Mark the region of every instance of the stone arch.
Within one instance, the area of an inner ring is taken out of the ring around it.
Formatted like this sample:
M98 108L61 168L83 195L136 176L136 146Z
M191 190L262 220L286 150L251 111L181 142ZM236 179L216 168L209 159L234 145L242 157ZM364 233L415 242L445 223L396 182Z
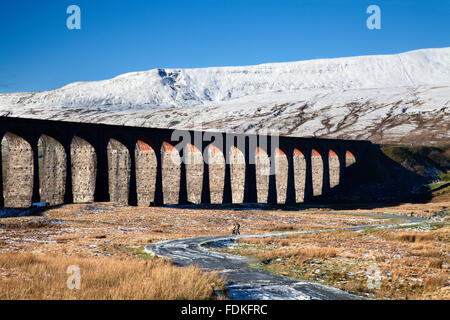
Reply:
M202 190L203 178L203 173L204 169L203 158L202 152L195 146L189 143L186 145L184 158L186 170L186 176L187 196L188 202L195 203L201 203Z
M55 139L43 133L38 140L38 152L39 174L40 196L40 201L49 203L51 205L56 205L64 203L64 199L66 188L67 162L67 156L63 145Z
M70 150L71 150L72 182L73 203L86 203L94 201L95 186L96 182L97 168L97 156L94 147L87 141L77 136L72 139Z
M8 150L7 147L7 140L3 135L3 133L0 133L0 166L1 164L0 179L0 208L4 206L4 192L6 180L6 175L7 157ZM2 158L5 156L6 158Z
M232 199L232 203L242 203L244 199L245 177L246 166L245 161L245 157L240 149L232 145L229 151L230 163L230 175L231 181Z
M323 177L324 169L322 156L320 152L319 153L319 148L316 147L311 150L311 162L312 178L313 196L317 196L322 195Z
M356 158L352 152L348 150L347 149L345 156L345 162L347 168L355 163L356 163Z
M210 144L208 148L209 175L210 195L210 202L213 204L221 204L223 201L223 195L225 176L225 159L223 154L220 149L212 144Z
M128 200L130 184L131 160L128 148L116 139L110 139L107 145L108 176L109 193L111 202L116 202L120 204L126 205L128 204Z
M142 140L138 140L136 144L135 151L136 173L137 202L138 206L148 206L154 201L155 193L156 180L157 164L157 160L155 152L153 148L146 142Z
M180 181L181 167L181 159L178 150L171 144L165 141L163 141L161 149L162 179L163 193L164 204L178 204L179 202Z
M340 182L340 163L339 158L337 154L334 150L330 149L329 152L328 156L329 166L329 180L330 188L336 187Z
M269 184L270 172L270 160L268 156L266 151L260 147L256 147L255 160L256 175L257 195L257 203L267 203L268 201Z
M293 153L294 175L294 180L296 199L296 203L304 202L305 191L306 177L306 160L303 152L299 148L295 148Z
M19 136L9 132L6 132L1 141L2 163L3 190L4 204L5 207L10 207L23 208L30 207L32 203L33 187L33 175L34 171L33 164L33 151L31 146L26 140Z
M287 190L288 174L288 160L285 152L279 148L275 148L275 177L276 181L277 199L277 203L285 203L286 201Z

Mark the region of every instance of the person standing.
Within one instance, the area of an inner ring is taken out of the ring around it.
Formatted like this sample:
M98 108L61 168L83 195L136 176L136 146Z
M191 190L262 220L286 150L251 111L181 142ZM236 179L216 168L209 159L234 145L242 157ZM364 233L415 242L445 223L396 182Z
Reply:
M236 235L240 235L240 225L237 221L234 228L234 234Z

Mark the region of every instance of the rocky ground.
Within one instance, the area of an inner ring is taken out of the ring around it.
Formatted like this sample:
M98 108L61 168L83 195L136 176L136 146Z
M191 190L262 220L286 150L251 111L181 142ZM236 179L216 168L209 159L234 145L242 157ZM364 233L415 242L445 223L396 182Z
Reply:
M450 224L447 217L436 217L419 224L406 227L386 228L371 228L357 232L347 231L332 232L324 234L305 234L266 238L241 239L221 251L257 258L257 262L253 264L254 268L263 269L280 276L324 284L365 297L380 299L450 299L450 281L449 277L450 265Z
M251 209L232 210L226 209L218 209L143 208L123 206L111 203L95 203L93 204L79 204L67 205L41 212L39 216L13 217L0 219L0 234L1 252L11 251L20 252L60 252L66 254L78 254L86 256L97 255L107 256L118 255L130 248L135 248L156 241L160 241L173 238L212 235L228 234L236 221L242 225L242 232L248 233L265 232L285 230L310 230L339 227L352 225L376 223L377 220L364 217L288 211L270 211Z
M449 202L424 204L405 204L400 206L371 208L337 208L323 207L269 208L258 206L228 208L224 207L209 207L199 208L181 207L145 208L122 206L112 203L74 204L49 209L34 216L0 218L0 251L2 255L22 256L28 254L40 257L58 257L59 260L68 258L81 259L89 259L90 264L118 260L138 263L149 258L143 250L145 245L169 239L211 235L229 235L234 222L240 222L242 234L279 231L316 230L385 223L390 219L365 215L388 212L398 215L429 217L442 220L447 219ZM360 239L357 234L353 239L343 232L342 240L337 232L335 238L323 237L319 235L315 238L311 236L306 240L301 240L304 245L314 247L326 245L335 246L337 242L351 247L352 259L356 259L362 253L360 259L364 259L367 250L372 250L374 244ZM448 275L448 229L443 229L445 242L440 244L442 267L436 272ZM0 267L1 281L7 281L21 276L21 266L9 266L4 264ZM395 259L411 259L411 252L399 250ZM381 240L375 245L387 252L396 246L386 246ZM93 295L97 298L107 298ZM354 263L349 259L348 264Z

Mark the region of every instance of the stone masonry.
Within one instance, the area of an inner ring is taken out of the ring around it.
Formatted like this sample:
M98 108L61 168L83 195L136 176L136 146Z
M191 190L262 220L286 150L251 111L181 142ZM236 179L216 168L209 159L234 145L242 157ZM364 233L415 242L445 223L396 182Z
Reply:
M185 136L196 137L199 133L204 140L212 143L204 150L199 150L187 141L182 150L172 144L174 131L170 129L151 128L46 120L0 117L1 161L0 180L0 206L18 207L29 207L33 202L44 201L52 205L67 203L87 203L97 201L112 201L125 205L129 204L142 206L187 203L233 203L270 202L285 203L321 201L340 186L344 188L355 182L361 183L358 174L366 171L367 158L373 146L370 142L332 139L303 138L279 136L274 139L264 135L215 133L184 130ZM203 162L202 152L208 152L208 164ZM150 144L154 144L159 149L153 149ZM274 158L269 158L267 148ZM275 168L275 176L269 174ZM147 143L138 138L145 137ZM208 170L206 177L204 170Z
M317 150L313 149L312 151L311 158L312 175L313 183L313 194L314 196L318 196L322 194L323 172L323 161L321 155Z
M110 201L119 203L120 204L128 204L128 199L130 180L131 161L128 149L118 141L114 139L110 139L107 146L108 169L109 189Z
M203 173L203 156L200 150L193 145L188 143L186 150L185 162L186 166L186 174L187 192L188 202L197 204L201 202L202 189Z
M223 194L225 178L225 161L223 153L219 149L213 145L210 145L208 149L209 157L209 173L210 195L210 199L211 203L216 204L221 204L223 200Z
M269 186L270 168L270 160L266 152L261 148L257 147L255 158L256 175L257 191L257 201L260 203L267 203L268 199Z
M180 182L180 167L181 161L180 156L176 148L167 142L163 142L161 153L162 157L162 174L163 190L164 204L178 204L179 200Z
M137 202L138 206L149 206L154 200L156 179L157 161L155 153L153 149L146 143L144 141L138 140L135 151L136 167Z
M244 156L240 150L232 145L230 152L230 171L231 177L232 199L232 203L242 203L244 198L244 192L245 172L246 168L245 167L245 160Z
M328 158L329 164L329 176L330 188L332 188L338 185L339 185L340 173L340 166L339 159L336 153L332 150L330 150L329 153L329 160Z
M66 184L66 156L64 148L58 141L46 135L42 135L39 141L39 145L42 153L42 161L39 167L40 199L42 202L46 202L50 205L58 205L64 203L64 199Z
M86 203L94 201L95 186L97 170L97 159L94 147L84 140L78 137L74 137L71 144L72 175L72 181L73 199L74 203Z
M295 174L294 179L295 186L296 202L299 203L304 201L305 188L306 172L306 161L304 156L302 152L297 149L294 149L294 160L293 158L294 166L294 170Z
M33 152L29 143L16 135L8 133L4 136L7 140L7 149L8 157L5 180L4 197L4 203L5 207L14 207L21 208L31 206L31 202L33 189Z
M281 149L277 148L275 150L275 161L276 181L277 199L277 203L282 204L286 202L288 171L288 163L286 155Z
M355 163L356 162L356 158L354 156L350 151L346 151L346 167L348 167Z

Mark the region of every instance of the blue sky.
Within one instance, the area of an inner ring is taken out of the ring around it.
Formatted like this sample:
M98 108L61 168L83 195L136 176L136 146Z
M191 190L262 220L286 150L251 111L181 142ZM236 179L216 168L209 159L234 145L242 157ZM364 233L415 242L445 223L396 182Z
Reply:
M178 67L183 68L257 64L269 62L279 62L373 54L389 54L424 48L450 46L450 0L425 1L403 0L376 1L350 0L183 0L69 0L1 0L0 5L0 92L35 91L54 89L71 82L107 79L126 72L139 71L162 67ZM81 30L70 30L66 27L67 7L74 4L81 8ZM381 30L369 30L366 26L367 15L366 10L373 3L381 8Z

